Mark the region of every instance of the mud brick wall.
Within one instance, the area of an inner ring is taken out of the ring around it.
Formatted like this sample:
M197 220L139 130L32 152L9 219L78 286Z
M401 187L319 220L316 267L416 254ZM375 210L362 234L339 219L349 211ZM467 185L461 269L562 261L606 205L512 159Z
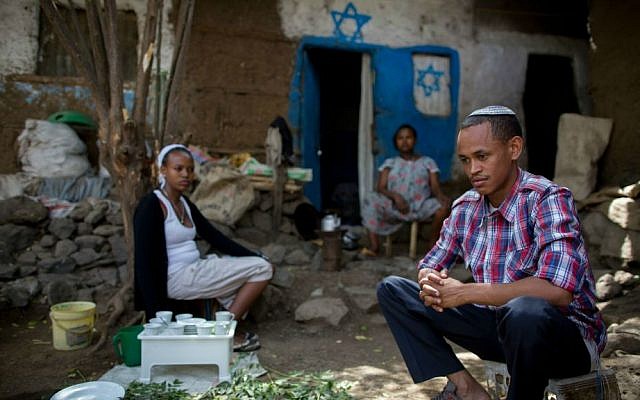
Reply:
M282 36L276 0L262 1L227 1L212 2L204 1L197 2L182 94L180 112L180 128L192 136L191 142L224 151L259 151L263 149L268 125L278 115L287 116L289 86L295 55L296 43Z

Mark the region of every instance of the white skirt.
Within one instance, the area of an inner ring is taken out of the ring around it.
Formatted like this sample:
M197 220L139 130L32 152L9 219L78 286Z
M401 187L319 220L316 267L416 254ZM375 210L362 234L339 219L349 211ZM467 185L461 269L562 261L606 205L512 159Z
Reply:
M262 258L257 256L243 257L221 257L213 254L204 259L200 259L194 263L182 266L168 276L167 289L169 298L184 300L201 299L210 299L215 298L221 304L228 309L233 302L238 291L245 283L265 281L271 279L273 273L270 263Z

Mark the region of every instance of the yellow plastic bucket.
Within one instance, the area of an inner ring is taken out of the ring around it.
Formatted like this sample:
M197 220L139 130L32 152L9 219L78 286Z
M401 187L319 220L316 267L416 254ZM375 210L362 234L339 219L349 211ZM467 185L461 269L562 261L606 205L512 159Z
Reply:
M73 350L87 347L91 343L95 319L96 304L92 302L76 301L78 302L68 302L55 304L51 307L50 316L52 322L53 334L53 345L56 350Z

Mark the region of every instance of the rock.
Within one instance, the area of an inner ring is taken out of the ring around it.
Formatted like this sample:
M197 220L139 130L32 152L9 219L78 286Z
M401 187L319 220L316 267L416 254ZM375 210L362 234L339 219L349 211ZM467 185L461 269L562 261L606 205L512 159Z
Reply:
M11 263L1 263L0 266L0 279L6 280L13 279L17 274L17 272L19 268L19 266Z
M271 243L263 247L259 250L269 258L272 263L278 265L282 263L284 259L286 254L286 250L285 246L273 243Z
M78 246L72 240L68 239L63 239L56 243L54 251L54 257L59 258L70 256L70 255L78 250Z
M609 274L604 274L596 283L596 296L601 300L605 300L610 299L618 295L622 291L622 287L619 283L615 282L613 275Z
M115 236L110 236L108 240L111 248L111 253L115 261L119 264L127 262L128 258L128 254L127 247L124 237L120 235L113 235Z
M296 228L294 226L291 222L288 217L283 217L281 221L281 223L279 227L279 231L288 234L292 234L297 232Z
M292 274L288 270L284 268L276 268L274 275L271 280L270 283L273 285L284 288L290 288L293 286L294 278Z
M265 321L269 319L273 319L274 314L285 314L288 310L288 306L286 297L280 289L269 284L262 293L258 300L251 306L251 314L257 322Z
M48 215L48 210L44 205L37 201L32 200L26 196L19 196L0 201L0 224L12 223L21 225L23 224L30 225L34 225L46 219Z
M243 215L236 223L235 225L239 228L248 228L253 227L253 221L252 223L251 213L247 212L243 214Z
M310 297L312 298L316 298L324 296L324 288L320 287L315 289L310 293Z
M17 261L18 264L23 265L35 265L37 261L37 256L35 252L31 251L26 251L18 256Z
M20 267L19 265L19 270L18 275L21 277L26 277L32 275L33 275L38 271L38 267L35 265L21 265Z
M12 246L5 242L0 238L0 259L4 262L11 262L14 260L12 254L13 249Z
M82 288L77 291L76 301L86 301L93 302L94 300L94 293L96 292L95 288Z
M123 264L119 266L118 265L117 271L118 269L118 277L120 282L126 282L128 278L128 269L127 264Z
M12 307L24 307L28 305L32 298L36 296L41 290L40 282L34 277L26 277L13 281L5 290L5 294L8 298Z
M228 226L218 222L217 221L209 220L209 221L212 225L226 236L231 238L235 237L235 234L233 230Z
M305 241L301 242L301 247L305 252L307 254L310 256L314 256L321 248L321 247L317 245L318 244L308 241Z
M88 224L94 226L100 222L105 218L108 207L108 205L104 203L100 203L94 207L86 216L83 221Z
M292 265L302 265L309 264L310 258L304 250L300 249L295 249L286 255L284 260L285 264Z
M581 215L581 227L585 241L589 246L589 250L593 246L601 246L603 239L602 234L607 228L609 224L613 224L606 216L599 212L588 212Z
M39 245L44 248L49 248L53 246L54 246L57 240L54 236L49 234L44 234L40 240Z
M70 213L69 216L72 220L77 221L84 221L88 214L92 211L93 207L88 201L84 200L76 204L76 205Z
M620 270L615 272L614 277L615 282L619 284L624 287L633 286L637 284L639 279L638 275L634 275L627 271L622 271Z
M323 320L334 326L338 326L343 317L348 313L348 308L340 298L315 298L306 301L295 310L295 320L301 322L317 320Z
M261 230L256 228L250 227L245 228L240 228L236 230L237 237L244 239L260 247L264 246L270 242L268 234Z
M122 235L124 231L124 228L120 226L108 225L100 225L93 230L93 234L96 235L107 237L115 235Z
M66 239L70 237L74 232L76 228L76 224L69 218L54 218L50 221L48 229L50 233L51 233L59 239Z
M346 287L345 290L349 296L349 297L356 305L359 309L367 313L372 313L378 310L378 304L376 290L375 288L360 286L353 287Z
M68 281L62 280L55 280L50 282L45 289L45 293L47 297L48 304L52 305L64 302L73 301L77 299L77 293L74 285Z
M5 224L0 226L0 242L5 243L4 248L0 251L0 255L3 255L2 260L6 260L5 251L8 255L13 252L17 252L25 249L31 246L38 235L38 230L35 228L23 225Z
M79 249L88 248L92 249L97 250L107 241L103 236L93 235L83 235L75 237L74 241Z
M318 271L323 269L323 258L322 253L321 251L317 251L315 255L313 257L311 263L311 269L315 271Z
M640 317L633 317L620 324L612 324L608 330L608 338L607 345L603 353L603 356L607 356L617 350L620 350L629 354L640 354Z
M258 207L260 211L265 212L270 209L273 205L273 197L271 196L262 196L262 197L259 203Z
M52 257L54 258L44 259L39 261L38 265L44 272L57 273L57 274L64 273L69 273L73 272L76 266L75 260L70 257Z
M55 249L51 247L46 249L42 247L42 246L38 244L35 244L31 246L31 251L35 253L38 259L50 258L54 256L51 250Z
M92 234L93 230L93 227L89 224L84 222L80 222L77 226L77 234L80 235L88 235Z
M268 213L257 210L254 210L251 214L252 223L254 227L259 229L265 232L271 232L272 228L272 216Z
M117 226L123 226L123 218L122 214L119 210L118 212L111 212L106 215L106 220L109 224Z
M104 267L100 268L96 268L102 282L107 284L113 287L117 286L119 281L118 274L118 269L115 267Z
M70 256L75 262L79 267L85 266L99 259L100 255L94 250L90 248L84 248L74 253Z

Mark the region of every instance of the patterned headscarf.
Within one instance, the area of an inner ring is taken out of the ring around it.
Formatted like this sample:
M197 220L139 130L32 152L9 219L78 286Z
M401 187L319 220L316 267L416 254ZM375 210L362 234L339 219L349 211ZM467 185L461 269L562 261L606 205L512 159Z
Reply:
M163 162L166 156L173 150L178 148L183 149L190 154L189 149L185 146L181 144L171 144L164 147L159 153L156 162L159 171L158 178L158 182L161 189L166 185L166 179L165 175L160 172Z

